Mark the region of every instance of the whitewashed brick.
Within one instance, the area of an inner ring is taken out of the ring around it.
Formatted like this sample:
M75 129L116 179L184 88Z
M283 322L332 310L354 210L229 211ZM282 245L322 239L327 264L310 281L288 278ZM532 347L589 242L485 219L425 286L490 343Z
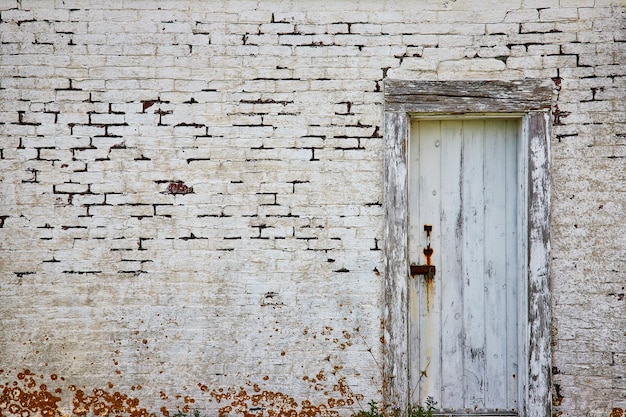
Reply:
M575 56L562 56L555 55L551 56L543 56L543 64L545 68L558 68L571 67L575 67L581 63Z
M1 14L2 20L4 21L13 23L23 21L33 20L34 14L32 10L20 10L15 8L8 10L3 10Z
M507 11L504 21L506 23L517 23L534 22L538 21L538 17L539 17L537 9L530 8L532 9L514 9Z
M477 56L485 58L494 58L503 59L503 58L511 55L511 50L503 45L499 47L487 48L481 48L476 52Z
M540 78L551 79L556 78L559 74L558 68L545 68L543 69L525 69L521 70L521 74L517 76L517 78L513 77L512 79L527 78Z
M382 30L382 26L378 24L356 23L351 25L351 32L358 34L372 34L374 35L381 34Z
M407 45L424 46L422 47L431 46L437 46L439 42L439 37L436 35L413 35L403 34L402 37L402 43Z
M572 33L564 32L562 33L556 32L552 33L548 33L544 34L544 42L547 43L561 44L574 41L578 38L576 33Z
M507 68L509 59L506 64L500 60L494 59L474 59L472 60L446 61L441 62L438 68L439 73L443 73L448 71L453 72L457 71L466 72L470 72L501 71ZM508 58L513 60L515 58Z
M489 23L491 24L486 24L485 29L485 34L489 35L500 34L515 34L520 33L520 23Z
M559 45L528 45L527 49L528 55L559 55L563 48Z
M258 30L263 34L284 34L295 33L295 28L294 24L288 23L265 23L260 25Z
M555 8L559 7L559 0L549 0L545 1L537 0L522 0L522 8L536 9L539 8Z
M530 23L522 23L520 26L520 33L542 33L553 32L555 29L555 23L551 22L532 22Z
M594 20L600 18L609 18L615 15L616 10L613 6L615 5L608 5L598 4L597 7L582 7L578 9L580 18L585 19Z
M424 48L422 57L425 58L422 60L429 62L436 62L440 60L452 60L459 59L463 58L464 54L463 49L443 48Z
M568 8L566 7L562 7L560 8L548 8L540 10L539 15L540 21L544 22L553 21L574 20L578 20L578 7L572 7Z
M450 36L439 36L439 47L444 48L458 47L465 46L471 46L473 43L473 37L469 36L452 35Z
M0 3L0 10L6 10L15 9L16 5L17 2L14 0L2 0Z
M610 32L604 32L586 31L584 32L580 32L576 33L576 40L582 43L596 43L611 42L613 38L613 34Z

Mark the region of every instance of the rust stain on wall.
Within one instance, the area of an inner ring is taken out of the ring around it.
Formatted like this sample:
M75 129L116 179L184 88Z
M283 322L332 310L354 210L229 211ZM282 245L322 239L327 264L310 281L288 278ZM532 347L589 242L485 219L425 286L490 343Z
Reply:
M560 385L558 384L553 384L553 393L552 397L553 405L557 407L561 405L564 398L562 394L561 393Z
M358 401L364 400L362 395L353 393L346 382L345 378L341 378L331 387L323 383L328 379L322 370L314 377L304 376L302 379L310 383L315 391L324 391L324 395L329 397L325 403L315 404L308 400L298 401L285 393L260 389L256 384L251 387L254 393L249 393L245 387L213 390L209 392L211 396L218 404L225 404L218 409L219 417L225 417L233 413L242 415L246 417L304 417L327 416L339 417L339 411L334 408L354 405ZM200 387L204 390L207 389L205 385Z
M157 417L157 413L141 406L139 399L117 391L111 391L113 384L107 383L108 389L79 387L54 374L48 376L37 375L27 369L18 373L15 380L0 384L0 417L18 416L23 417L59 417L67 413L61 407L62 398L69 397L71 405L71 413L78 417L83 417L89 415L102 416ZM213 389L202 383L196 384L200 391L209 395L208 402L215 402L218 406L217 412L220 417L225 417L230 414L237 414L246 417L305 417L326 416L339 417L339 407L352 406L364 399L363 395L353 393L344 377L332 382L328 382L328 376L322 370L312 377L303 377L314 391L322 392L327 399L316 405L309 400L298 401L293 397L282 392L263 389L259 384L248 381L245 386ZM165 406L159 408L159 414L167 417L179 411L189 413L196 404L196 399L189 395L182 396L177 395L173 397L184 400L182 406L174 406L174 411ZM161 391L159 395L161 401L169 400L170 396ZM130 388L134 391L143 389L140 385L135 385ZM48 378L54 387L50 388L44 383ZM269 381L269 377L264 375L263 382ZM5 372L0 369L0 375Z
M131 417L153 417L156 415L143 408L139 408L139 400L136 398L132 398L125 394L118 392L111 393L102 389L92 389L92 393L88 394L82 390L71 387L69 389L75 392L72 402L73 406L72 411L76 416L85 416L90 413L92 413L97 416L116 415L127 415Z
M189 194L194 192L192 187L188 186L181 181L175 181L169 183L166 193L169 194L183 194L181 195Z
M433 309L434 307L435 291L434 282L434 278L432 278L426 277L424 281L425 282L426 302L426 309L429 314Z
M45 375L37 375L26 369L18 373L15 380L4 384L0 384L0 416L18 415L22 417L32 417L37 416L50 417L63 415L59 406L65 388L57 387L52 392L46 384L39 381L46 379ZM119 392L109 392L102 389L92 389L90 394L72 384L65 389L73 393L72 404L72 413L78 416L85 416L90 413L97 416L112 415L126 415L132 417L152 417L156 415L143 408L139 408L139 400ZM49 379L55 384L59 381L65 381L65 378L60 378L55 374L50 374ZM108 384L112 389L112 384Z
M30 417L36 415L40 415L44 417L51 417L58 414L58 407L61 397L56 395L49 391L46 384L40 384L36 381L35 376L30 370L27 369L22 372L18 373L15 381L0 386L1 391L0 398L0 416L10 415L8 414L18 415L22 417ZM60 394L60 390L54 393Z
M425 248L424 247L423 251L425 258L425 264L430 266L432 263L432 256L434 252L434 250L429 246Z

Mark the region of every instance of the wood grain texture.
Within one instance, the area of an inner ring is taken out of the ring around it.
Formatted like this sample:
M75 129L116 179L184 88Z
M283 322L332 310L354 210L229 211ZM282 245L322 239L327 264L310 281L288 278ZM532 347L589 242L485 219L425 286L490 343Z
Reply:
M520 112L550 108L552 89L549 82L537 80L497 81L413 81L385 80L385 101L386 109L393 111L436 113Z
M422 404L430 395L443 410L518 410L517 364L519 360L517 297L506 292L526 280L517 267L519 230L516 219L518 170L516 159L521 119L517 118L476 119L412 120L409 147L409 260L411 264L425 262L422 250L428 243L422 225L432 224L433 263L438 269L434 278L415 277L409 281L409 377L412 403Z
M406 139L408 132L408 118L405 113L387 112L385 116L385 183L384 187L385 199L384 207L385 217L384 237L385 263L385 277L384 335L386 347L383 370L386 405L406 410L408 403L407 391L408 387L407 352L407 281L408 277L407 246L397 242L407 242L407 174Z
M549 284L550 232L549 222L550 214L550 182L549 177L550 159L548 139L549 119L546 113L530 113L527 118L529 139L529 188L528 225L529 231L528 246L528 301L529 345L528 417L542 417L551 414L551 368L551 337L550 328L551 320Z

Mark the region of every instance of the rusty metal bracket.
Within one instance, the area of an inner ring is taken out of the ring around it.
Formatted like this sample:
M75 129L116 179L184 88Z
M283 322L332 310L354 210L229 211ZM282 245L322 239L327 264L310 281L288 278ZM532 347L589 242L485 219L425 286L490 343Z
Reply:
M426 278L433 278L436 272L436 267L433 265L410 265L410 273L412 277L416 275L422 275Z

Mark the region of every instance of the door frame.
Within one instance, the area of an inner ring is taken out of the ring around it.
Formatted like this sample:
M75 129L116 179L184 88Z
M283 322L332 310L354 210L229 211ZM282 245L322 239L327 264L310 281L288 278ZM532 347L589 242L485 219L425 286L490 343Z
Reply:
M407 155L411 117L480 114L514 114L522 118L521 141L528 153L520 158L525 181L524 199L520 203L524 227L522 231L524 250L523 268L526 281L522 283L524 311L520 313L520 340L524 342L520 347L525 363L519 363L520 376L519 405L520 417L545 417L551 415L551 317L549 281L550 239L550 109L553 93L551 81L535 80L495 81L412 81L385 79L384 84L384 251L385 273L383 317L385 346L383 368L383 392L385 404L406 414L410 395L408 356L409 349L408 326L408 282L410 278L408 250L408 164Z

